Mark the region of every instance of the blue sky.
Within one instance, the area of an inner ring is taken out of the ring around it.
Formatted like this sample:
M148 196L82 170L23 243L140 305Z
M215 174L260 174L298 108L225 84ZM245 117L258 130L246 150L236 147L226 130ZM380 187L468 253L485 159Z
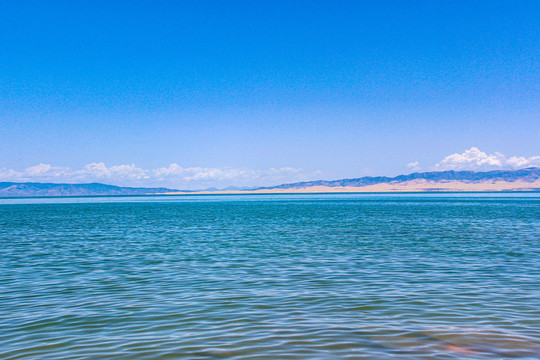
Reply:
M414 171L453 168L489 169L539 165L540 144L540 3L536 1L387 1L232 1L48 2L0 2L0 181L106 182L121 185L164 186L184 188L237 185L269 185L289 181L400 174Z

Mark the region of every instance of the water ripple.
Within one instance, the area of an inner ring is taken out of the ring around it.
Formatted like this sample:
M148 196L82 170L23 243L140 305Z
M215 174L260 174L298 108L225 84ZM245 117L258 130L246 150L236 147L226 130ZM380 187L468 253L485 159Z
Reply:
M93 359L97 358L140 359L487 359L497 358L540 359L540 200L532 197L486 198L375 197L342 196L262 197L225 197L135 201L44 204L0 204L0 359Z

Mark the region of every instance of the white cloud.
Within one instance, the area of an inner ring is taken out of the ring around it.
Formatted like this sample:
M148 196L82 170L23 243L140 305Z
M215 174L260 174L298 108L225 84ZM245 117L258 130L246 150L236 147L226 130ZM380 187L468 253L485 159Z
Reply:
M26 171L28 174L33 175L39 175L47 172L51 169L51 165L47 164L40 163L40 164L30 167L27 168Z
M414 161L409 163L408 162L407 167L413 170L414 171L420 170L421 169L419 165L419 162L418 161Z
M517 168L529 167L536 166L540 166L540 156L533 156L528 158L522 157L513 156L507 160L507 163L511 166Z
M507 169L513 169L540 166L540 156L524 157L513 156L509 158L501 153L497 152L490 154L482 151L475 147L474 146L460 154L456 153L448 156L433 166L433 170L476 170L480 171L484 170Z
M95 162L86 165L79 169L73 169L65 167L58 167L42 163L29 167L22 171L17 171L12 169L0 168L0 181L25 182L65 182L69 183L102 182L110 184L125 186L141 186L148 187L161 186L182 189L199 189L209 187L224 187L233 185L240 186L262 186L278 184L285 182L290 182L310 180L314 175L320 175L320 170L308 175L300 169L288 167L259 170L240 168L216 168L190 167L184 168L174 162L166 167L151 169L144 169L133 165L119 165L108 167L102 162Z

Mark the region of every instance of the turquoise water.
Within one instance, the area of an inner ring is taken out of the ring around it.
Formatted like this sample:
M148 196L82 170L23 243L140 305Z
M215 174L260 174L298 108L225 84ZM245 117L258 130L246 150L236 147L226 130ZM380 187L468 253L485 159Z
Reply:
M28 199L0 199L0 359L69 359L178 359L479 359L540 359L540 194L448 195L370 195L218 196Z

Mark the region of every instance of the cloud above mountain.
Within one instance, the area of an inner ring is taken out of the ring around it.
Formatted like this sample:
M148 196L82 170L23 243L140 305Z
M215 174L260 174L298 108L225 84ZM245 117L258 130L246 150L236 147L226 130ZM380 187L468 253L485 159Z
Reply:
M313 180L321 177L322 171L307 172L302 169L289 167L262 169L235 168L183 167L176 162L164 167L145 169L132 164L125 164L109 166L102 162L94 162L77 169L41 163L22 170L16 170L5 168L0 168L0 181L7 182L41 182L64 183L79 183L100 182L113 185L143 187L165 187L190 190L212 187L221 188L227 187L232 185L241 187L270 186L282 184ZM474 146L461 153L455 153L447 156L437 163L427 167L422 167L419 161L412 161L406 165L412 171L474 170L483 171L502 169L514 169L530 167L540 167L540 156L507 156L499 152L487 153Z
M529 157L519 156L513 156L509 157L499 152L495 152L490 154L483 151L475 147L471 147L462 153L456 153L446 156L439 162L426 169L438 171L447 170L467 170L484 171L502 169L516 169L530 167L540 167L540 156L533 156ZM417 160L406 165L411 168L417 171L421 169Z
M67 167L54 166L42 163L29 167L22 171L0 168L0 181L23 182L53 182L58 183L62 182L73 183L102 182L110 184L126 186L161 186L184 189L199 189L207 187L221 187L233 184L237 186L257 186L261 184L277 184L285 182L303 181L318 173L307 174L301 169L289 167L273 168L261 170L241 168L216 168L194 167L182 167L175 162L166 167L151 169L143 169L133 164L129 165L117 165L108 167L102 162L95 162L86 165L80 169L74 169Z

